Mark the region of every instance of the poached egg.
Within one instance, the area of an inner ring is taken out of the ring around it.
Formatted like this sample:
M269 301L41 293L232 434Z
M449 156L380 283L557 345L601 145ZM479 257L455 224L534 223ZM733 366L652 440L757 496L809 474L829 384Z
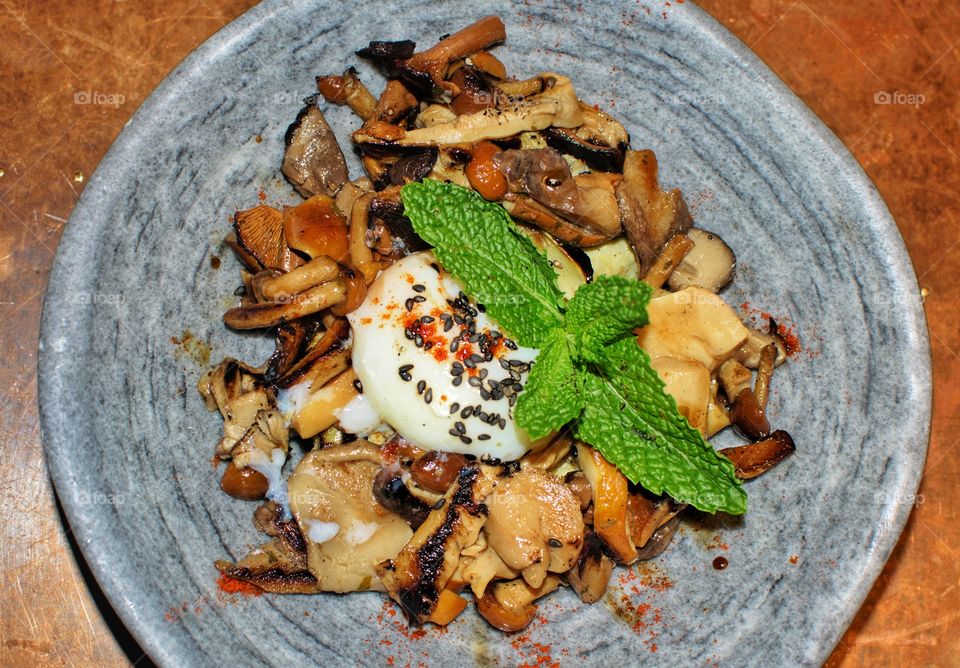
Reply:
M427 450L454 452L505 461L518 459L535 444L514 421L513 410L518 393L522 391L538 351L517 345L465 292L459 281L441 268L431 252L423 251L404 257L382 272L370 287L362 305L348 316L353 332L353 367L363 387L363 396L378 416L414 445Z

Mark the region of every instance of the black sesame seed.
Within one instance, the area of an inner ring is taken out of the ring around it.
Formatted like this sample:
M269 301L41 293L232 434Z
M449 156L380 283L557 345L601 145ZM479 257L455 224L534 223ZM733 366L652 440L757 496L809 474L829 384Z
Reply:
M421 293L425 291L425 286L421 284L416 284L412 286L413 290L418 293Z
M499 420L499 424L498 425L501 430L505 429L506 424L506 420L505 419L501 417ZM511 399L511 406L513 402Z
M471 369L475 369L476 367L476 362L475 362L470 358L468 358L464 360L464 364L467 368Z
M499 358L498 361L501 367L505 370L510 370L510 362L503 358Z
M519 381L521 378L521 374L520 372L513 369L512 368L509 372L510 377L514 380Z
M480 388L482 384L479 378L475 377L476 376L471 376L468 380L468 384L473 387Z
M469 360L473 362L475 364L477 364L483 361L483 357L482 356L475 353L470 355Z
M488 440L491 438L489 434L481 434L477 436L477 440L484 441Z
M436 263L431 263L430 266L438 273L440 273L440 268L438 264Z
M418 296L413 297L414 302L418 303L422 303L426 301L426 298L420 295L416 295Z
M426 387L426 381L424 380L419 380L416 387L417 389L417 393L421 395L424 391Z
M468 445L472 443L472 439L467 436L464 435L460 436L460 441L464 444Z
M484 305L479 303L477 304L477 308L481 313L486 312L486 309Z
M414 368L414 364L407 364L400 366L398 370L401 372L408 372Z
M424 344L423 348L425 351L429 350L434 346L434 342L430 341L429 341Z
M517 350L518 348L516 343L515 343L510 339L505 337L504 341L504 345L509 349L513 350Z
M431 316L427 315L420 317L421 322L429 324L430 323L434 322L435 318Z
M425 403L430 404L432 401L433 397L433 393L432 388L428 388L425 393L424 398Z
M459 410L460 406L459 402L454 402L450 407L450 413L451 415L455 413Z
M485 368L480 370L478 375L481 380L485 379L487 377L488 373L488 369Z
M481 410L478 414L479 419L483 422L489 422L489 414Z
M447 433L455 437L459 437L460 433L455 429L450 429Z
M423 346L424 341L421 335L417 334L416 333L414 340L415 345L419 348Z
M454 324L452 320L452 319L447 318L444 322L443 329L444 332L448 332L452 328Z
M473 407L471 406L467 406L462 410L460 414L462 418L466 419L470 417L473 413Z
M561 548L563 544L562 543L561 541L555 538L551 538L548 540L548 544L552 547L557 548Z
M452 352L456 352L458 348L459 344L459 339L455 338L451 341L450 347L450 351Z
M410 340L412 340L415 338L416 334L414 331L408 328L405 328L404 333L406 338Z
M490 338L495 340L500 338L502 335L499 331L495 330L491 330L490 335L489 333Z
M405 300L405 307L408 312L412 310L414 306L415 302L412 298L409 298Z
M454 425L455 430L460 434L466 433L466 429L464 423L460 421L456 421Z
M433 504L432 509L434 510L438 510L442 508L445 504L447 499L443 498L439 498L437 502Z
M456 387L461 385L463 376L459 375L453 378L452 385Z
M491 399L491 395L490 392L485 389L481 387L480 390L480 394L482 398L486 401Z
M514 406L518 395L514 394L509 397L509 404L512 408Z
M356 390L358 393L362 394L363 392L363 388L362 383L359 379L355 379L353 382L353 386Z

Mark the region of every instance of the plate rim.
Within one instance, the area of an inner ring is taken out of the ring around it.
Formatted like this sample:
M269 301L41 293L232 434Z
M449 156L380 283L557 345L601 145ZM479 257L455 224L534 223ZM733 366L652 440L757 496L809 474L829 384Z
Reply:
M144 123L183 82L204 71L211 58L281 12L292 0L263 0L217 31L194 49L159 83L129 119L97 167L74 208L60 240L48 280L40 326L38 358L38 399L42 447L53 486L68 523L63 529L73 533L82 556L110 604L145 653L162 665L179 665L197 657L172 653L155 620L141 616L122 583L112 576L108 567L110 551L102 546L120 541L115 535L96 533L85 519L96 514L77 502L84 490L70 472L72 441L67 435L68 416L61 410L65 400L58 374L59 361L70 355L70 344L58 351L52 344L73 331L71 323L55 316L79 305L70 302L66 285L72 290L91 284L92 275L83 271L82 264L71 264L68 251L81 248L105 229L96 214L98 197L110 193L110 185L148 124ZM919 296L919 284L901 232L872 180L842 141L826 125L748 46L699 6L688 0L684 7L688 19L722 48L733 54L743 67L766 85L779 105L805 128L840 163L851 187L862 191L862 206L873 214L868 223L894 252L886 258L889 270L905 293L914 287L917 297L906 301L908 307L900 315L901 331L909 339L910 351L903 364L909 368L910 393L918 407L912 422L917 457L904 460L893 498L885 509L885 522L869 550L861 574L845 584L845 590L855 594L843 599L839 616L843 621L830 630L830 644L821 648L818 664L829 656L865 600L898 541L913 508L909 498L916 493L921 480L930 439L933 390L931 352L925 314Z

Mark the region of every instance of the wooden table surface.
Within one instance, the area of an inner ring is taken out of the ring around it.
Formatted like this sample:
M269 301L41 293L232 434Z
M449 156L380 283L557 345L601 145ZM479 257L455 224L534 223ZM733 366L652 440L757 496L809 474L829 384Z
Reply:
M119 622L81 564L57 507L44 463L38 428L36 389L37 336L44 290L60 234L87 178L138 104L191 49L254 3L250 0L45 0L0 0L0 166L0 346L6 360L0 367L0 486L6 497L0 508L0 664L45 666L149 663ZM737 3L709 0L701 4L762 57L847 145L878 186L900 227L925 294L933 352L935 392L932 438L924 477L908 527L867 601L827 664L838 667L960 665L960 526L954 493L960 474L957 428L960 420L960 323L958 270L960 266L960 177L960 3L906 3L899 0L747 0ZM658 12L664 0L644 1Z

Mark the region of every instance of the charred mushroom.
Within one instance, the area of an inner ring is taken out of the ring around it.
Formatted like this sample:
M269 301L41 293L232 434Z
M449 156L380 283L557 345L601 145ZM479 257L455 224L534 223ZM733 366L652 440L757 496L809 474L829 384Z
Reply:
M795 451L795 443L788 433L782 430L777 430L771 434L769 438L747 445L723 449L718 452L732 461L735 467L737 477L745 480L754 478L770 470Z

